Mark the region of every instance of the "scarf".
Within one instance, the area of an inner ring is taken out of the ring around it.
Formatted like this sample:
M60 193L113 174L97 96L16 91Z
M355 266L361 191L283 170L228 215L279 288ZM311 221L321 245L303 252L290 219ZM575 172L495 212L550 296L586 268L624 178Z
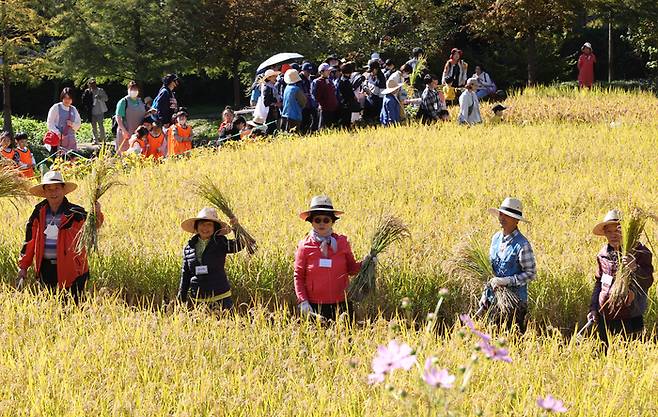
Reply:
M320 243L320 249L323 257L328 258L328 249L330 245L334 253L337 252L337 240L332 236L333 232L328 236L324 237L319 235L315 230L310 231L310 235L316 243Z

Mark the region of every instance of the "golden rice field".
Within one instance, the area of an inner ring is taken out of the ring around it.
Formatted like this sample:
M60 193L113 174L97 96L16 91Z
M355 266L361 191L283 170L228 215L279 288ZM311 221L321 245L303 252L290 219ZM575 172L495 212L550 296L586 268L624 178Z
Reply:
M541 89L510 97L509 124L466 128L452 124L362 130L351 133L328 133L306 138L287 138L194 152L190 159L134 167L118 178L127 185L111 189L101 200L106 219L100 238L100 253L92 258L93 288L123 289L121 298L98 295L78 309L41 296L18 293L7 287L1 293L0 415L356 416L444 415L444 398L455 415L532 416L543 413L534 402L548 393L564 401L573 416L652 416L657 414L658 348L657 342L632 343L614 342L608 357L598 354L594 340L564 339L586 317L600 240L590 230L612 208L636 205L658 213L658 98L642 93L600 92L584 93ZM431 353L460 380L459 367L469 361L474 339L461 337L454 323L457 314L469 311L478 295L462 292L460 283L445 275L440 265L466 233L475 233L486 245L498 226L485 210L498 205L508 194L520 198L531 224L520 226L533 244L538 263L538 277L530 286L531 330L522 338L508 334L512 364L482 360L475 365L471 381L462 394L458 389L431 391L422 385L416 371L394 371L391 390L367 385L370 361L378 345L395 338L418 349L419 368ZM367 254L372 228L382 213L395 213L409 224L413 237L380 256L377 297L358 307L357 315L370 323L351 328L300 323L282 306L294 301L292 266L296 243L309 229L297 216L314 194L328 193L338 208L346 212L335 228L350 238L357 258ZM229 259L228 272L241 306L238 315L217 319L201 312L156 308L175 296L185 234L178 225L205 204L191 192L191 182L210 174L231 199L238 217L259 242L259 252L250 258L241 253ZM34 204L19 204L17 210L4 200L1 213L0 271L7 283L13 281L24 225ZM414 331L414 324L403 322L399 331L389 321L405 296L413 303L405 319L423 321L444 286L450 290L439 315L448 327L440 336ZM646 319L650 327L657 323L658 293L653 285ZM120 299L151 295L155 308L130 307ZM658 239L658 225L650 224L647 236L655 248ZM81 190L69 195L73 203L86 201ZM429 397L442 399L440 409L431 409Z

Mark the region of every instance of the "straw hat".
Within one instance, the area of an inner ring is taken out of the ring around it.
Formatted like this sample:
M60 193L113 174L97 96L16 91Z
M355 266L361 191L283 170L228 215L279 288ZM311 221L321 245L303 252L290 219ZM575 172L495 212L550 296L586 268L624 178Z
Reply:
M507 197L501 204L500 208L491 208L487 211L493 216L497 218L499 213L502 213L508 216L521 221L528 223L528 221L523 217L522 210L522 204L520 200L511 197Z
M311 199L310 206L309 210L303 212L298 215L302 220L307 221L310 215L314 212L330 212L337 216L343 215L345 213L343 211L335 210L332 202L329 197L324 195L315 196Z
M289 69L284 75L284 82L289 85L297 83L301 81L301 77L299 76L299 72L295 69Z
M211 221L216 223L222 228L227 227L227 224L219 220L217 211L213 208L205 207L199 211L196 217L190 218L181 223L181 228L185 231L189 233L196 233L195 224L198 220L207 221Z
M621 211L615 209L608 212L605 217L603 221L595 225L593 229L593 234L599 236L605 236L604 228L608 225L613 224L619 224L622 218Z
M390 94L398 90L402 87L402 84L399 84L396 80L391 78L391 79L387 80L387 85L386 83L387 88L381 91L382 96L383 95Z
M262 79L265 81L273 77L275 77L279 75L280 73L279 71L275 71L271 69L268 69L263 75Z
M46 198L46 194L44 188L45 185L56 184L62 184L64 189L64 195L68 194L73 191L77 188L77 184L70 182L66 182L64 181L61 173L56 171L49 171L43 175L42 179L40 184L34 186L29 189L29 193L35 196L39 197Z

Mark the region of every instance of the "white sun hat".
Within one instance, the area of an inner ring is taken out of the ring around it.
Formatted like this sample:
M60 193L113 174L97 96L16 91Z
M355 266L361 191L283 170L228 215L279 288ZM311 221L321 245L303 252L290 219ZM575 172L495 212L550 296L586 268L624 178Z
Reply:
M499 213L502 213L508 216L521 221L528 223L528 220L524 219L522 211L523 211L521 201L515 198L511 197L507 197L501 204L499 208L491 208L487 211L493 216L497 218Z
M386 87L388 87L380 92L382 95L386 95L394 92L400 89L403 85L404 84L399 84L395 79L391 78L387 81Z
M324 195L319 195L312 198L309 209L299 214L299 216L302 220L306 221L313 212L332 212L335 216L339 216L345 213L335 209L331 200L328 196Z
M181 228L185 231L189 233L196 233L195 225L197 221L211 221L217 223L222 229L228 225L221 221L215 208L205 207L199 211L196 217L191 218L187 219L181 223Z
M46 198L46 195L44 187L45 185L58 184L62 184L64 189L64 194L68 194L73 191L77 188L77 184L70 182L66 182L64 181L61 173L57 171L49 171L43 175L42 179L40 184L34 186L29 189L30 194L34 195L38 197Z
M622 217L621 211L614 209L608 212L605 217L603 221L595 225L593 229L593 234L599 236L604 236L605 234L604 230L607 225L614 224L620 224Z
M295 84L302 80L297 70L293 69L288 69L284 75L284 79L285 83L289 85L291 84Z

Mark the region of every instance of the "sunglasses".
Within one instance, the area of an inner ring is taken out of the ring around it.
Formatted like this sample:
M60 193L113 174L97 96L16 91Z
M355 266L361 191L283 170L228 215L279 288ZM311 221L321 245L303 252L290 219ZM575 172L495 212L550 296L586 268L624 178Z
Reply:
M316 217L314 218L313 219L313 223L319 224L321 223L328 224L334 221L332 219L328 217Z

